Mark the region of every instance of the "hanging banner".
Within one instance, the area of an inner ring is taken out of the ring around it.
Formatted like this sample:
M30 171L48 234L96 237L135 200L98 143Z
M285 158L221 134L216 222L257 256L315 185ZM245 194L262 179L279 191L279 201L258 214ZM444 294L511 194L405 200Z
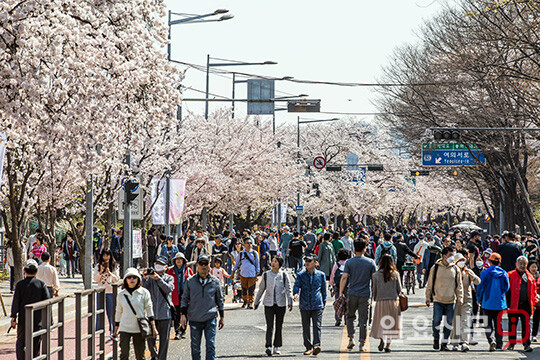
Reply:
M133 258L135 259L142 258L142 233L141 229L133 229L132 242L132 250Z
M153 178L151 182L151 207L153 204L152 211L152 221L154 225L165 225L166 221L165 216L165 202L166 196L165 191L166 183L166 179Z
M170 179L169 182L170 191L169 208L169 224L174 225L179 225L182 221L182 215L184 207L185 193L185 189L186 181L181 179Z
M281 222L282 224L287 222L287 202L284 202L280 204L281 208Z
M2 133L0 133L0 187L2 184L3 169L5 153L6 150L5 145L6 140L7 142L7 137Z

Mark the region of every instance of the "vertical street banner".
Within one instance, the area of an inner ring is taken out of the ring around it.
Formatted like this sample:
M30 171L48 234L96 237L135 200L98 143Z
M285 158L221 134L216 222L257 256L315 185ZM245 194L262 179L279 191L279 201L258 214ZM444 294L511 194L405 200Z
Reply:
M5 144L7 138L4 133L0 133L0 187L2 184L3 169L5 154L6 149Z
M133 229L132 242L132 250L133 258L135 259L142 258L142 233L141 229Z
M182 179L170 179L169 182L170 191L169 208L169 224L174 225L179 225L182 221L182 215L184 207L185 193L185 189L186 181Z
M166 221L165 217L166 185L166 179L153 178L151 182L151 205L153 205L152 210L152 221L154 225L165 225Z
M281 222L282 224L287 222L287 202L284 202L280 204L281 208Z

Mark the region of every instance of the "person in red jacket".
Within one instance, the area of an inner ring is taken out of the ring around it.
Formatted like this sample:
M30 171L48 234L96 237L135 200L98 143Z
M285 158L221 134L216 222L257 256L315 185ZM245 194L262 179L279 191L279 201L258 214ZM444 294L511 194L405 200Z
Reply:
M186 266L186 259L183 253L179 252L174 257L172 260L173 266L166 272L174 278L174 289L171 294L172 298L172 302L176 310L173 315L174 319L175 336L174 339L178 340L181 338L185 338L186 328L181 326L180 321L181 314L180 311L180 303L186 280L190 277L194 275L192 269Z
M507 295L507 301L510 310L521 310L528 315L508 313L509 332L514 334L509 336L509 345L508 350L513 350L516 343L517 327L518 320L521 319L521 339L523 339L524 351L528 352L532 351L530 336L530 328L529 324L531 315L534 311L534 307L537 302L537 289L536 282L533 275L527 269L528 259L524 256L519 256L516 262L516 269L509 272L510 289ZM512 332L512 327L516 328Z

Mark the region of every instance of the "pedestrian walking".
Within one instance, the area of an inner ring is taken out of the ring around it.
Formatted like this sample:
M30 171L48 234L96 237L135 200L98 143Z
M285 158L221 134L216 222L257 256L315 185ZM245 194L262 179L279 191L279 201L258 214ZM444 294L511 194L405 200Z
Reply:
M257 280L257 275L260 271L259 264L259 258L257 252L252 249L252 240L249 238L245 238L244 243L245 249L238 254L236 258L236 262L233 268L234 272L239 272L242 289L242 296L244 303L241 308L253 309L253 305Z
M38 266L38 270L36 278L44 282L49 292L50 297L57 297L60 287L60 282L58 276L57 270L54 266L50 265L50 255L48 252L44 252L41 256L42 263Z
M35 260L36 260L40 265L42 261L41 258L42 254L46 252L47 251L47 247L44 243L44 236L39 234L36 238L36 242L34 244L31 249L31 258Z
M120 279L118 266L110 249L104 249L100 255L94 271L93 280L100 286L105 286L105 307L106 313L109 323L109 330L112 337L114 327L113 326L113 290L112 285L118 283ZM104 323L102 326L100 321L106 322L103 315L96 318L96 329L104 329ZM101 304L101 298L100 300L101 293L98 293L97 304Z
M401 332L402 326L399 296L402 292L401 283L399 278L399 274L393 261L392 255L384 254L381 258L379 266L379 270L372 274L372 287L373 299L376 303L374 311L370 336L372 338L380 340L378 347L379 351L391 352L390 347L392 340L401 338Z
M345 247L343 243L340 239L339 232L337 231L332 234L332 239L331 243L333 247L335 257L340 249Z
M265 233L263 233L261 243L260 241L259 251L261 262L261 267L260 265L261 272L266 271L271 267L270 243L269 243L268 239L268 235Z
M159 352L156 347L156 337L151 337L147 338L148 345L152 360L166 360L167 356L171 323L175 309L172 304L171 293L174 289L174 277L166 273L168 260L165 256L158 256L155 261L154 268L148 268L143 274L143 285L150 293L152 301L155 326L158 332L159 344Z
M365 256L368 243L363 240L358 240L354 242L355 252L355 256L348 260L345 264L344 271L340 283L340 296L345 295L345 290L348 283L347 297L348 301L347 318L347 330L349 341L347 349L352 350L355 345L354 341L355 331L354 322L358 312L359 332L359 348L360 352L368 352L365 343L367 336L367 326L369 315L369 304L371 296L371 288L372 274L377 270L374 260Z
M26 336L26 315L25 306L31 304L47 299L51 297L47 288L44 282L36 278L38 270L38 265L35 260L30 259L25 262L24 269L25 278L16 284L11 309L11 327L17 330L16 351L16 356L17 360L26 360L25 348ZM39 331L42 327L42 310L36 310L34 314L33 332ZM35 336L33 342L33 351L32 358L36 357L40 355L41 336Z
M516 238L516 234L512 232L505 232L502 237L502 243L498 246L497 252L501 256L501 260L500 267L507 272L514 270L517 258L523 255L521 247L518 243L515 242Z
M157 239L156 232L157 234L157 229L153 228L151 230L150 228L147 238L147 242L148 262L149 264L153 264L155 262L156 254Z
M278 240L276 236L277 231L274 229L270 229L268 237L269 248L269 252L270 258L271 258L276 255L277 255L278 247Z
M423 276L422 265L426 249L428 248L429 244L425 239L423 232L418 235L418 241L414 247L413 251L417 257L415 260L417 271L416 273L417 277L417 281L421 290L427 281L427 276Z
M531 341L533 342L537 342L537 337L540 321L540 301L535 304L533 316L532 326ZM534 278L536 282L538 298L540 298L540 284L538 279L540 279L540 275L538 265L536 258L529 258L529 261L527 267L528 270Z
M323 312L325 307L327 294L326 289L326 277L324 273L315 268L318 266L317 257L312 255L304 257L305 269L298 273L293 289L294 300L300 299L299 305L301 314L304 345L306 349L303 355L318 355L321 351L321 329ZM313 327L313 342L311 339L311 327Z
M397 262L396 260L395 266L399 272L400 278L401 283L403 284L403 280L404 272L403 267L407 260L407 256L409 256L416 260L418 256L409 247L404 241L402 233L397 233L394 242L394 246L396 250L396 256Z
M395 247L392 242L392 236L389 232L384 234L384 239L383 243L379 246L377 248L375 254L375 263L378 264L382 255L386 254L390 254L393 258L395 264L397 261L397 251Z
M338 251L337 257L337 261L334 265L331 274L329 282L331 289L331 295L337 300L340 295L340 284L342 276L343 275L346 261L351 257L350 253L347 249L343 248ZM342 318L339 314L339 312L335 310L335 326L341 326Z
M508 272L510 287L508 295L509 305L508 322L509 326L515 326L515 331L510 331L508 350L513 350L516 343L518 343L516 340L518 321L521 321L521 335L519 343L523 344L525 353L533 351L531 347L530 330L530 322L537 300L537 290L536 281L531 273L527 269L528 260L524 255L517 258L515 270Z
M12 244L10 239L6 243L6 260L8 267L9 265L10 273L10 292L13 293L15 286L14 262Z
M116 262L120 265L122 264L122 244L120 238L120 230L118 230L112 229L111 240L110 249Z
M192 247L191 253L191 257L190 261L192 262L196 262L198 258L202 255L209 255L208 252L207 248L205 245L205 241L203 238L199 238L195 241L195 245L196 246Z
M179 251L177 246L174 243L174 238L171 236L167 236L167 239L166 246L162 246L161 253L158 255L166 258L167 262L165 265L172 266L172 260Z
M181 338L185 338L186 327L182 327L180 323L181 313L181 306L180 304L185 284L188 278L194 275L193 271L188 267L186 265L186 259L183 253L177 253L173 259L173 267L169 268L167 273L174 278L174 289L171 295L172 303L175 308L175 312L173 313L175 334L174 340L178 340Z
M314 253L314 250L317 243L317 239L316 235L312 232L312 228L308 226L307 231L304 235L304 242L305 240L307 246L306 251L306 255L310 255Z
M210 270L210 274L218 279L222 287L223 286L225 285L225 278L231 279L231 275L222 267L222 261L219 257L214 260L214 267Z
M482 271L480 275L481 283L476 287L477 301L481 308L481 314L487 317L487 324L486 335L489 345L489 351L502 350L502 335L498 330L499 313L507 308L506 294L510 288L508 275L499 265L502 257L494 251L489 258L490 265L488 269ZM493 333L495 333L495 341L493 338Z
M284 226L282 230L283 230L282 234L279 237L279 241L278 246L279 250L285 261L285 268L289 267L288 259L289 253L288 254L289 245L290 241L291 241L293 236L290 232L290 228L288 226Z
M266 336L265 349L267 356L276 355L280 355L280 349L283 343L282 334L283 323L287 305L292 312L293 302L290 282L286 272L280 270L284 263L284 259L280 256L275 255L271 261L271 269L263 273L263 276L255 300L255 310L257 310L261 299L264 293L263 303L265 312L266 328Z
M73 237L73 233L67 232L63 250L66 261L67 269L66 273L68 278L71 274L72 279L73 277L74 279L78 249L77 245Z
M149 291L142 287L142 279L140 274L136 268L128 268L124 276L122 290L118 292L115 313L115 325L113 339L119 339L120 351L120 360L128 360L130 357L130 343L132 338L136 360L145 360L145 337L141 332L138 321L139 318L147 318L150 324L152 336L155 338L159 335L155 325L152 301Z
M293 233L293 237L289 244L289 249L288 247L289 255L289 267L296 273L301 270L303 265L302 262L303 253L307 246L305 242L300 238L300 234L296 231Z
M454 258L454 249L451 247L445 247L441 253L442 258L438 260L430 271L425 293L426 299L426 304L429 308L431 302L433 302L433 315L432 328L434 341L433 346L433 350L448 351L448 344L452 327L452 323L454 316L455 304L463 305L463 290L461 274L458 268L453 264ZM443 336L441 340L440 336L440 331L441 325L443 328ZM443 324L443 317L445 317L445 321Z
M330 241L331 237L330 233L325 233L323 236L323 241L320 243L318 253L317 260L319 264L319 270L325 274L327 280L329 280L331 273L331 271L336 261L336 259L333 245Z
M223 297L220 284L216 278L209 274L210 260L207 255L201 255L197 262L197 274L187 279L181 301L181 327L186 328L188 319L189 319L191 342L191 352L192 360L201 360L201 343L203 332L206 340L206 360L214 360L215 356L215 342L216 328L222 329L224 325L224 310ZM219 325L216 321L219 313Z
M460 347L460 351L465 352L469 350L469 324L471 324L472 304L473 299L472 291L472 287L480 285L480 278L471 269L467 267L468 259L468 250L463 248L456 253L454 258L454 262L459 269L462 280L463 292L463 304L456 304L454 314L452 325L452 331L450 336L454 351L458 351L458 346Z

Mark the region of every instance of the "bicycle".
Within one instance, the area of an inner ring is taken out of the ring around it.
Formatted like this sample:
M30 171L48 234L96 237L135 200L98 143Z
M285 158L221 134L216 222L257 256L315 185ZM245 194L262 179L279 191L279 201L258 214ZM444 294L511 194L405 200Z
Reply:
M416 269L416 265L410 262L406 262L402 267L402 269L404 272L404 278L403 282L405 287L407 291L407 296L408 294L409 296L411 289L413 294L415 294L415 290L416 278L415 273Z

